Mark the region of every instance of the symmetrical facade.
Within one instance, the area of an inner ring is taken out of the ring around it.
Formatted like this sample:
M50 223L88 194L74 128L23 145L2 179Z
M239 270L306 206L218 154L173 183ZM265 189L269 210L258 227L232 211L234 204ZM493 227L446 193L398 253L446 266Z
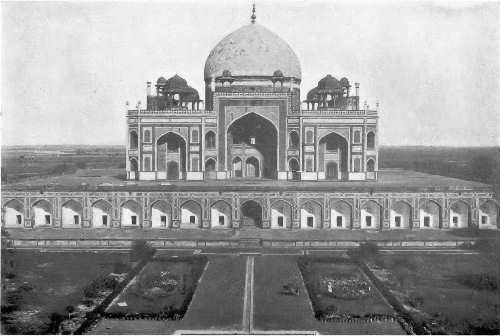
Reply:
M254 22L228 35L212 50L205 63L205 101L200 100L197 91L187 85L186 81L177 75L167 80L160 76L152 93L152 84L147 82L147 103L144 109L139 103L136 110L127 110L128 141L127 152L127 175L129 179L148 180L191 180L261 178L285 180L376 180L378 167L377 134L378 113L365 105L360 108L359 83L355 83L354 91L348 78L337 79L329 75L319 81L318 86L310 91L303 103L300 96L301 70L299 62L293 50L275 34Z
M60 185L51 190L32 188L2 189L2 226L10 228L90 228L227 229L250 228L297 229L365 229L370 230L476 228L493 230L497 227L499 210L490 186L449 179L437 186L429 175L413 177L413 185L409 185L410 177L402 173L392 174L378 169L378 107L372 111L366 103L360 107L359 84L354 82L354 89L347 78L337 79L328 74L301 100L301 68L295 53L282 39L256 23L253 15L252 23L237 30L218 43L207 58L204 71L205 99L201 100L197 91L178 75L166 79L160 76L154 87L148 81L146 106L127 111L127 140L126 161L127 179L138 182L115 180L116 184L76 186ZM322 181L315 183L283 181Z

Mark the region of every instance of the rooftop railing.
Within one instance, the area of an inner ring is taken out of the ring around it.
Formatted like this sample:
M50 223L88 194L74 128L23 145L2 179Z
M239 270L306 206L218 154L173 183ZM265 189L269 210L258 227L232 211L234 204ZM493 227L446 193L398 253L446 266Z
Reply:
M301 114L304 115L318 115L325 116L323 115L334 116L377 116L378 112L375 110L348 110L330 109L320 108L322 109L314 110L301 110Z
M145 115L151 114L160 115L198 115L211 114L215 114L215 111L205 110L199 110L179 109L170 109L166 110L128 110L127 113L128 116Z

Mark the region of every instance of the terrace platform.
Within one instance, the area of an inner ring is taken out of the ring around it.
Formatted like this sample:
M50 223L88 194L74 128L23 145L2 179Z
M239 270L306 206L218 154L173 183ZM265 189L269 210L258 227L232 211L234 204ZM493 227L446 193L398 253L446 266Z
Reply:
M73 174L42 178L35 178L16 183L2 185L4 191L73 191L77 192L86 191L135 191L139 192L164 191L202 191L206 192L213 191L279 191L342 192L437 192L470 191L492 191L492 186L477 182L398 169L379 170L377 181L292 181L259 179L251 180L217 180L195 181L167 181L163 182L153 181L129 181L125 180L122 169L112 169L108 170L96 169L80 170Z

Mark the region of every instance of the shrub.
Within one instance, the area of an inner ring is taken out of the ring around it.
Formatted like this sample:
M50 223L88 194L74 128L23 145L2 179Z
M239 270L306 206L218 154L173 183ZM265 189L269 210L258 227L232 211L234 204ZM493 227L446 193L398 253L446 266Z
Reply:
M149 245L150 244L146 241L141 239L137 240L134 240L132 246L130 256L130 260L133 261L137 261L141 260L145 258L149 258L155 251L155 249Z
M100 276L92 281L90 284L83 289L84 296L89 298L93 298L97 296L102 291L108 289L113 290L118 286L118 282L114 277L108 276Z

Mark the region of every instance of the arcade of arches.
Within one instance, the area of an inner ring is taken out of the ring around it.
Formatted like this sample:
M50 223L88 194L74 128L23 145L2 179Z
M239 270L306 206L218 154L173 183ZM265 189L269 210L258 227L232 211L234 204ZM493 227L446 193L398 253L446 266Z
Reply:
M87 211L78 198L71 199L61 202L60 209L56 211L52 202L45 199L35 200L30 207L26 207L21 199L11 199L4 203L2 210L3 225L9 227L33 227L44 226L108 228L117 227L173 228L237 228L246 229L261 228L284 229L359 229L374 230L463 228L473 226L481 228L496 228L498 219L497 206L493 200L480 201L477 208L473 208L474 203L460 199L452 199L446 209L440 201L423 198L416 203L410 199L396 199L384 201L380 199L360 199L354 203L352 199L333 198L319 199L290 198L282 199L270 198L254 199L248 198L236 203L234 196L218 199L188 199L176 206L171 199L155 199L152 192L146 204L138 199L126 199L116 203L101 198L91 202ZM116 208L113 204L120 204Z

